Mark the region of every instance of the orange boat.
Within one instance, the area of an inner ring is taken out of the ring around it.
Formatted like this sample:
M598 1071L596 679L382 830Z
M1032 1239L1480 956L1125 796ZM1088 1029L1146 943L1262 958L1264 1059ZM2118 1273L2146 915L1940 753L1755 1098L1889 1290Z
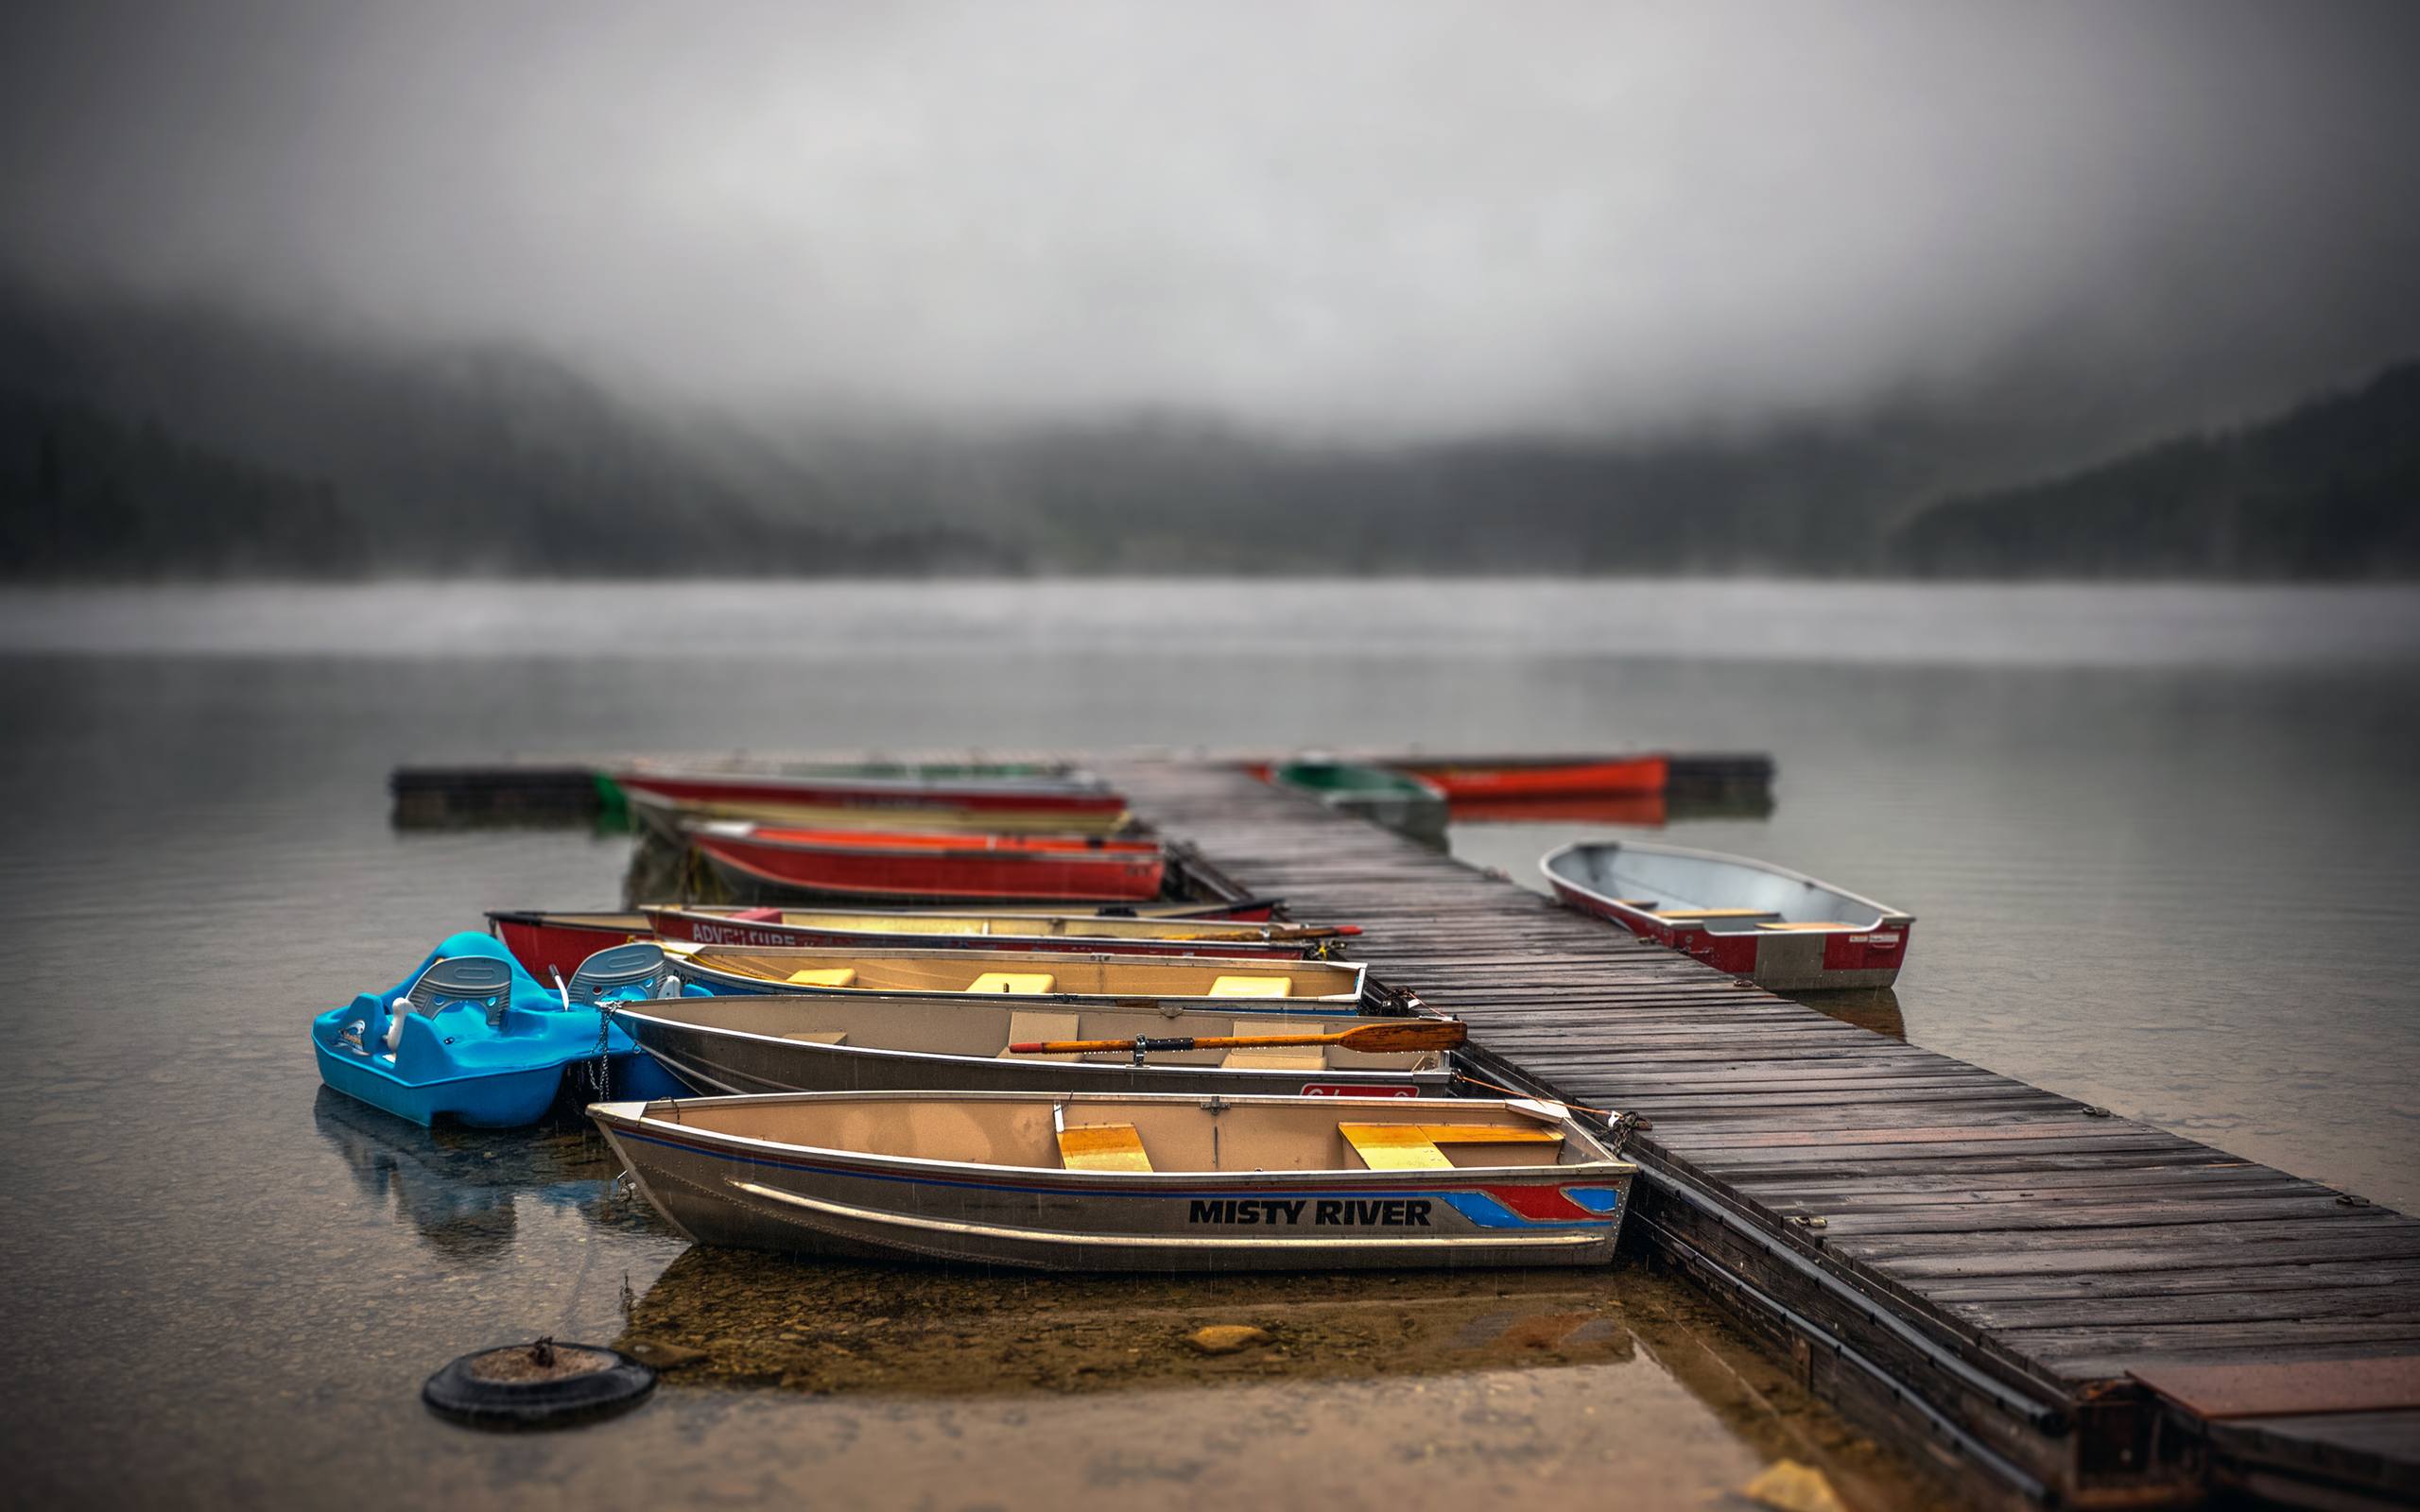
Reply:
M752 882L833 896L1078 900L1088 902L1142 902L1159 896L1166 860L1158 843L1092 837L790 829L718 820L688 830L688 842L719 869Z
M1470 800L1567 799L1593 799L1664 792L1668 777L1668 760L1661 754L1621 758L1519 757L1453 758L1398 761L1389 765L1427 781L1458 804Z

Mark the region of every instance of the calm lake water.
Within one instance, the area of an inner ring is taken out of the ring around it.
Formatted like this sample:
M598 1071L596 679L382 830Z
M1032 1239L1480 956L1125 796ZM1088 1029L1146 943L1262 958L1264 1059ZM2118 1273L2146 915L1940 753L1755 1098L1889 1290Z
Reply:
M1382 1284L1029 1281L786 1264L691 1253L644 1211L611 1199L601 1145L573 1124L535 1134L427 1133L320 1093L304 1034L310 1014L398 975L485 906L599 903L616 896L628 841L571 832L398 834L387 827L384 777L400 761L663 747L1365 745L1769 749L1781 771L1770 817L1670 824L1669 838L1777 860L1913 910L1921 919L1894 1007L1909 1039L2410 1210L2420 1200L2420 793L2411 781L2420 683L2420 602L2408 591L1875 587L1869 584L626 585L54 593L0 595L0 774L19 799L0 874L0 1026L26 1094L0 1135L0 1221L18 1359L0 1393L14 1456L7 1501L395 1504L796 1497L940 1506L1325 1498L1351 1504L1487 1494L1597 1495L1618 1473L1645 1504L1697 1504L1779 1455L1815 1460L1885 1503L1917 1495L1673 1286L1644 1275ZM436 1423L416 1402L420 1378L456 1352L544 1331L595 1340L645 1336L708 1350L634 1417L573 1435L495 1438ZM1586 826L1458 826L1457 850L1531 881L1536 855ZM1271 1325L1284 1351L1201 1361L1175 1343L1191 1326L1225 1320Z

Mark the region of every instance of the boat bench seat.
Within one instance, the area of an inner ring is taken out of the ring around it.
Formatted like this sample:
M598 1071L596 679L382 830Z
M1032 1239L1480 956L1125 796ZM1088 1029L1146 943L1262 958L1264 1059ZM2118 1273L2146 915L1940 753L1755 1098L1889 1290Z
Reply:
M1836 921L1765 921L1758 924L1759 929L1790 932L1816 932L1853 931L1860 927L1853 924Z
M1068 1170L1149 1172L1152 1169L1134 1125L1114 1124L1063 1125L1056 1133L1063 1166Z
M834 988L848 988L855 985L857 973L855 969L838 968L834 969L808 969L790 973L786 979L789 983L805 986Z
M1033 972L988 971L978 974L964 989L970 992L1001 994L1040 995L1050 993L1056 981L1052 973Z
M1780 917L1775 910L1750 908L1683 908L1658 911L1654 914L1655 918L1667 920L1720 919L1776 919Z
M1288 997L1290 991L1290 980L1285 976L1233 974L1215 977L1207 996L1232 998L1255 997Z
M1053 1012L1030 1010L1014 1010L1009 1016L1008 1041L1013 1043L1073 1040L1080 1037L1080 1015L1072 1012ZM1004 1048L996 1058L1018 1060L1034 1060L1072 1062L1082 1058L1079 1054L1020 1055Z
M1528 1125L1426 1125L1340 1122L1339 1132L1372 1170L1423 1170L1454 1168L1451 1160L1438 1146L1442 1143L1560 1143L1561 1130Z
M1223 1069L1293 1071L1324 1071L1327 1066L1323 1046L1265 1046L1238 1048L1229 1051L1219 1062Z
M826 1045L840 1045L846 1042L849 1035L844 1031L831 1031L829 1032L791 1033L780 1037L786 1040Z

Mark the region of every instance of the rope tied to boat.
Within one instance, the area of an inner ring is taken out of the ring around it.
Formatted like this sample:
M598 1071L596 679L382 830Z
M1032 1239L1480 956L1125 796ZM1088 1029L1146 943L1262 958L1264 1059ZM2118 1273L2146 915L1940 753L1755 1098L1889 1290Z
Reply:
M1634 1133L1653 1128L1651 1121L1641 1114L1594 1107L1561 1098L1554 1098L1567 1108L1595 1116L1606 1124L1610 1148L1616 1154ZM1498 1084L1457 1069L1453 1074L1456 1080L1469 1083L1512 1098L1527 1100L1536 1098L1539 1094Z

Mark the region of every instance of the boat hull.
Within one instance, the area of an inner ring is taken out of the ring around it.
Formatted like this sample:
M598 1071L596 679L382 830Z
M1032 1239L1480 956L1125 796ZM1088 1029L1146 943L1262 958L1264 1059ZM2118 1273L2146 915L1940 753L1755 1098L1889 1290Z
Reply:
M554 974L568 982L581 963L596 952L628 942L651 938L655 931L643 914L599 911L594 917L597 921L576 921L563 916L523 912L491 911L487 916L491 932L525 970L541 982L549 982Z
M1158 898L1165 874L1165 856L1118 852L985 850L981 849L897 850L873 846L819 845L770 841L749 835L690 831L687 839L715 868L745 883L769 885L809 895L834 897L1041 900L1139 902Z
M1226 1070L1218 1067L1068 1062L907 1052L811 1043L669 1022L627 1010L616 1011L615 1022L676 1077L702 1095L821 1091L1010 1091L1164 1092L1201 1095L1298 1095L1386 1098L1450 1095L1453 1077L1445 1068L1416 1072Z
M474 1128L508 1128L527 1126L544 1117L562 1089L564 1067L561 1062L413 1084L383 1073L363 1058L314 1042L322 1080L333 1090L413 1123L429 1126L442 1118Z
M925 1261L1061 1271L1188 1272L1596 1265L1611 1259L1634 1169L1626 1164L1429 1171L1181 1173L1059 1172L884 1157L743 1141L637 1116L637 1104L591 1107L590 1112L647 1197L686 1237L699 1244L818 1256Z
M1453 802L1496 799L1577 799L1663 793L1668 781L1668 763L1662 755L1602 761L1565 762L1512 759L1409 764L1403 767L1439 788Z

